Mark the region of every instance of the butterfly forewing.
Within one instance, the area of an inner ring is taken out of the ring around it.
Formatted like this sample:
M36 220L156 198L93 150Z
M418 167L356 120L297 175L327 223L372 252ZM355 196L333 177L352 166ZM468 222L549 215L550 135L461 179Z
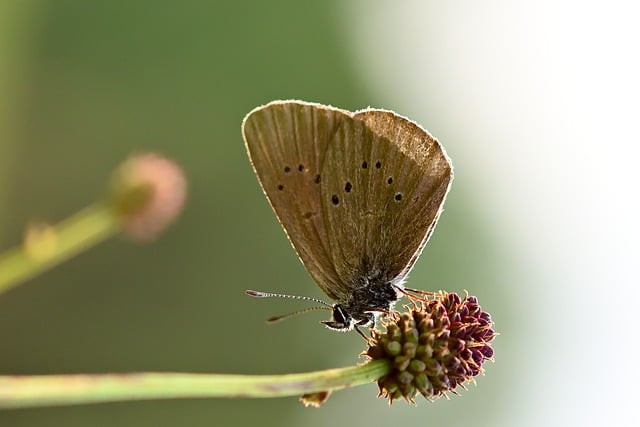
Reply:
M379 186L379 182L371 178L370 173L380 172L370 160L374 154L387 155L390 144L371 132L364 122L356 120L342 122L337 130L329 146L323 167L323 174L326 178L321 184L324 213L327 225L329 242L335 270L344 286L352 290L365 284L368 276L375 275L373 268L376 259L389 236L383 226L387 208L386 197L382 196L386 189Z
M399 282L414 264L435 225L452 178L451 165L442 148L428 133L413 123L390 112L378 110L366 110L355 114L354 120L341 122L329 145L323 167L322 197L331 254L335 270L344 286L358 287L373 281Z
M342 121L351 119L348 112L315 104L290 101L276 101L254 110L243 121L243 135L250 158L264 192L296 251L311 276L328 296L337 300L343 299L339 277L335 270L322 211L321 183L326 177L322 175L322 167L329 142Z

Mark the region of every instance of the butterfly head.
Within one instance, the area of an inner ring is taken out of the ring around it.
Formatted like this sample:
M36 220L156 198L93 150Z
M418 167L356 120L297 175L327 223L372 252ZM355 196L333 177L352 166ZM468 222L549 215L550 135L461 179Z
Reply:
M370 312L359 313L357 316L355 313L351 314L340 304L335 304L333 307L332 316L331 320L321 322L328 328L337 331L349 331L359 326L366 327L373 327L375 324L375 314Z

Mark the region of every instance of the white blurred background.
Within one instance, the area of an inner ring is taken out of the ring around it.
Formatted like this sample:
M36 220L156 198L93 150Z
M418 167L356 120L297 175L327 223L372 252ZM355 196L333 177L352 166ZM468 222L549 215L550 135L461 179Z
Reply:
M510 281L515 312L522 327L510 330L497 339L510 343L508 352L496 353L496 364L510 365L498 416L484 413L482 425L635 425L638 382L636 324L640 265L638 215L639 211L640 109L640 16L637 2L582 2L476 2L374 2L354 1L339 13L359 75L364 77L369 90L391 100L398 111L411 111L444 143L456 166L454 191L470 192L494 239L504 247L507 256L496 260ZM440 123L440 128L429 127L430 122ZM482 394L482 386L472 391Z

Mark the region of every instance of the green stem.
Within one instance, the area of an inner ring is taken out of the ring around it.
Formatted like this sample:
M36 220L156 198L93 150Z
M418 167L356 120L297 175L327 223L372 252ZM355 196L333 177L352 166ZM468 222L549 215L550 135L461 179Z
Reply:
M85 404L92 403L155 399L224 397L231 398L267 398L291 396L300 396L304 394L336 390L370 383L386 374L391 367L387 360L377 360L359 366L296 374L272 375L243 375L168 373L92 374L25 376L0 376L0 408L17 408Z
M53 227L47 237L49 243L41 243L48 246L38 254L30 252L27 244L10 250L0 255L0 294L25 281L61 263L83 251L112 236L119 231L120 222L106 204L95 204L88 207Z

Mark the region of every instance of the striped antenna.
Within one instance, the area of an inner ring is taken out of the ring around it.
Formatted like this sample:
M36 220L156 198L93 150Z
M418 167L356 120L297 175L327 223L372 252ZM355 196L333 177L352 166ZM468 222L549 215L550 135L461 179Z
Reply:
M315 298L304 296L291 295L266 292L259 291L253 290L246 290L245 293L250 296L254 297L263 298L268 298L272 297L279 298L285 298L303 300L313 301L321 304L332 309L332 305L329 304L321 300Z
M331 310L331 308L324 306L317 306L295 311L287 314L276 316L271 317L265 320L268 323L275 323L288 318L301 314L312 311L319 310Z

